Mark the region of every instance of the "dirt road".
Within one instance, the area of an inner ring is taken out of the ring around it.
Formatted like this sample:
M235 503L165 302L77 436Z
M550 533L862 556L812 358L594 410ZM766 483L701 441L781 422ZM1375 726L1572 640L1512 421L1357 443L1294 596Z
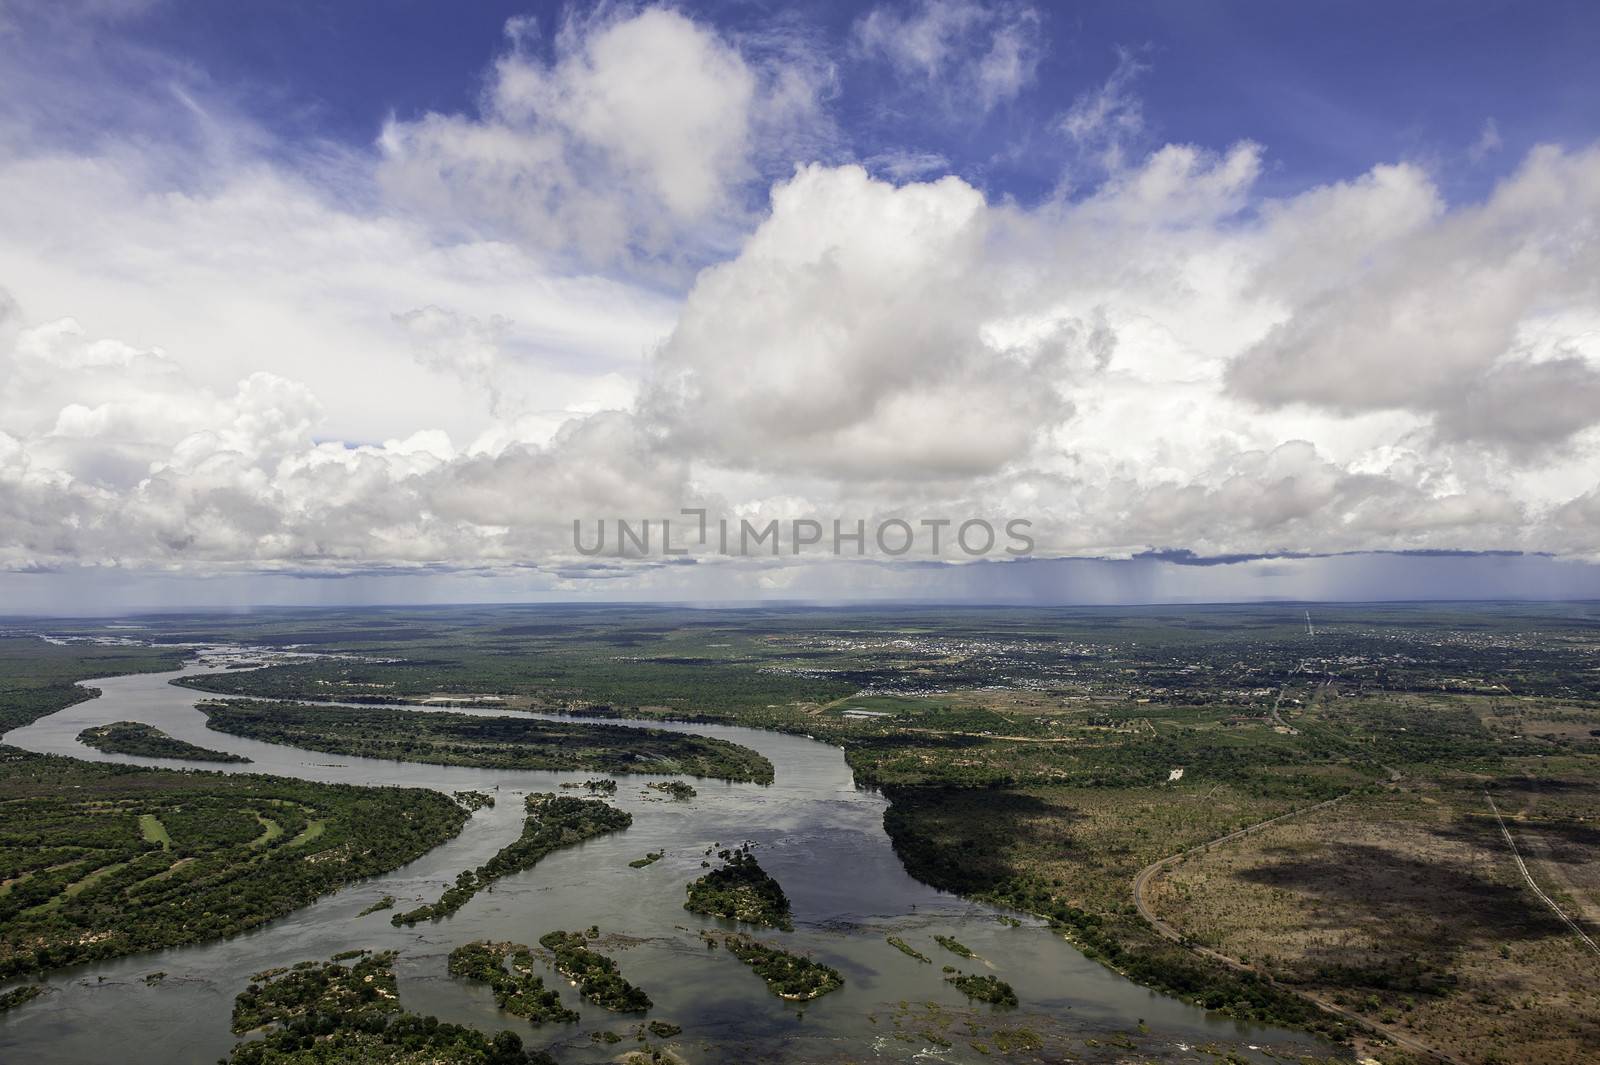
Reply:
M1133 882L1134 901L1138 912L1160 935L1193 951L1237 971L1250 973L1277 987L1307 999L1326 1011L1352 1022L1361 1028L1378 1034L1404 1049L1454 1065L1467 1065L1460 1060L1423 1043L1407 1033L1341 1006L1324 996L1295 988L1288 988L1274 980L1270 975L1213 950L1186 941L1179 931L1156 915L1148 903L1147 890L1150 883L1163 870L1189 856L1243 837L1280 822L1330 807L1348 798L1351 792L1332 799L1270 818L1157 861L1147 866L1138 873Z
M1484 795L1497 820L1501 832L1511 851L1514 861L1524 880L1542 902L1558 916L1590 950L1600 956L1600 946L1554 900L1543 891L1532 876L1502 815L1492 796L1485 790Z

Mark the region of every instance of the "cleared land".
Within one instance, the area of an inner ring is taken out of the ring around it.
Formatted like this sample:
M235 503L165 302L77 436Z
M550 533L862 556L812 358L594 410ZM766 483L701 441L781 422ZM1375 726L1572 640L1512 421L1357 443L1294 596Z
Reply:
M1527 888L1482 794L1482 779L1449 775L1371 795L1277 824L1185 859L1152 880L1150 898L1158 915L1195 943L1272 974L1278 979L1407 1034L1457 1059L1477 1061L1584 1063L1600 1040L1600 988L1593 979L1595 956ZM1566 822L1575 832L1565 851L1566 862L1581 866L1600 861L1600 844L1582 822ZM1523 781L1544 790L1575 785L1594 796L1593 783L1530 765L1541 773ZM1521 788L1501 788L1506 798Z

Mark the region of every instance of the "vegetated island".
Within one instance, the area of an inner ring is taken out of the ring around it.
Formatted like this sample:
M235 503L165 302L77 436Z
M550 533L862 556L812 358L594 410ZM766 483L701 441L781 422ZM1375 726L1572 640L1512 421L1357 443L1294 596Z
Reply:
M973 959L978 956L962 943L952 937L944 935L935 935L936 942L947 950L964 958Z
M323 1062L350 1062L362 1065L407 1065L424 1061L441 1065L555 1065L548 1053L524 1051L519 1035L503 1030L491 1038L479 1031L406 1011L399 1005L393 968L394 952L367 955L352 964L303 962L289 968L260 974L237 996L232 1014L232 1029L236 1034L263 1033L236 1044L225 1065L306 1065Z
M0 1012L4 1012L21 1005L45 994L48 989L40 985L32 984L12 988L0 994Z
M638 1012L650 1009L653 1003L646 993L623 978L615 961L608 956L589 947L589 941L598 937L598 929L592 927L586 932L551 931L540 938L540 945L552 952L556 968L574 982L584 997L613 1012Z
M0 901L0 977L221 938L265 924L355 880L388 872L419 857L459 832L468 815L445 795L420 789L322 784L255 775L228 775L94 763L0 747L0 877L10 882Z
M452 976L489 984L498 1007L516 1016L525 1018L535 1025L551 1022L576 1022L580 1014L563 1005L557 991L546 987L542 977L533 972L533 956L527 945L478 941L455 948L449 955L447 969ZM509 972L504 965L509 956L513 969Z
M458 874L455 885L447 889L437 901L391 917L391 924L401 926L444 917L457 911L479 891L498 878L528 869L553 851L596 836L625 829L632 824L632 815L599 800L581 799L547 793L536 793L525 797L526 815L522 832L517 840L503 848L485 864Z
M664 855L665 851L658 851L654 852L648 852L644 857L630 861L629 866L636 869L646 867L660 860Z
M156 727L141 722L121 721L88 728L79 733L77 739L87 746L104 752L144 757L167 758L220 763L249 763L251 759L235 754L205 748L170 736Z
M932 959L916 949L899 937L891 935L885 938L887 942L906 955L922 962L931 964Z
M363 917L385 910L392 909L396 902L395 896L386 894L360 911L356 916Z
M726 864L704 875L687 885L685 909L706 915L789 931L793 930L790 902L778 882L763 870L747 846L739 849L718 851L718 855Z
M694 798L697 794L696 789L685 782L673 780L662 782L653 782L646 784L648 788L660 791L676 801L683 801Z
M744 934L724 934L723 941L728 951L758 974L773 994L790 1001L809 1001L841 987L844 981L840 973L831 967L808 958L756 940Z
M240 700L199 703L209 728L235 735L328 753L382 759L487 768L560 771L585 770L617 774L678 774L766 784L773 780L772 764L756 751L724 740L673 731L583 722L556 722L516 717L487 717L437 711L416 711L383 707L333 708L306 704Z
M607 778L601 779L590 779L579 782L567 782L560 785L561 789L583 789L592 794L615 795L618 789L617 781Z
M974 975L958 972L945 976L946 980L970 998L1003 1007L1014 1007L1019 1003L1013 988L1006 982L992 975Z
M453 796L462 807L470 812L475 812L484 808L494 808L496 801L495 796L489 792L474 790L459 790L452 792Z

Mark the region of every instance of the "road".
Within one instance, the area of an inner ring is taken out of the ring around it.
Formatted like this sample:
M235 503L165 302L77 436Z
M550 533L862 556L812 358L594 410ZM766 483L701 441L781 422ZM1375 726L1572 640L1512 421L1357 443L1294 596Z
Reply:
M1332 799L1270 818L1159 860L1143 868L1133 880L1133 896L1138 913L1163 937L1238 972L1251 973L1278 988L1303 997L1326 1011L1350 1021L1363 1029L1375 1032L1402 1048L1453 1065L1468 1064L1421 1042L1408 1033L1341 1006L1324 996L1296 988L1285 987L1267 974L1211 949L1187 942L1179 931L1156 915L1149 904L1146 893L1149 885L1160 872L1187 857L1215 846L1233 841L1283 821L1330 807L1349 797L1354 792L1348 792Z
M1500 830L1510 849L1514 860L1524 880L1537 896L1542 901L1596 954L1600 956L1600 946L1551 898L1544 892L1533 878L1499 809L1492 796L1486 790L1484 794L1497 820Z

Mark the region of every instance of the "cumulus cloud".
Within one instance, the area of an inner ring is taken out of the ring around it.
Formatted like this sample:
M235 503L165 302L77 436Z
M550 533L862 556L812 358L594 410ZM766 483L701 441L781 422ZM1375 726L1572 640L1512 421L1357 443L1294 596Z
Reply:
M1400 160L1290 195L1261 192L1270 146L1144 145L1130 67L1067 112L1065 132L1110 155L1093 183L1030 205L991 196L932 154L896 153L857 167L810 160L795 131L826 127L827 67L788 36L733 39L668 9L612 9L566 22L547 46L528 22L513 23L477 113L396 118L372 157L341 157L330 175L248 149L261 134L247 129L196 178L172 146L114 138L69 150L10 131L0 173L0 421L0 565L363 572L440 567L543 571L569 583L633 572L576 556L572 519L670 517L690 505L733 520L1027 517L1043 554L1127 556L1164 548L1216 554L1418 549L1594 551L1600 411L1600 150L1538 149L1479 203L1449 204L1428 167ZM1000 38L1034 14L955 1L875 10L857 27L858 44L914 76L998 102L1028 75Z
M591 17L568 17L546 57L525 20L512 20L509 50L495 65L477 115L430 113L414 119L397 118L386 124L379 142L384 159L377 176L392 200L473 235L510 238L542 251L572 255L587 263L607 263L632 256L684 258L681 243L715 250L743 215L742 189L771 145L815 122L830 72L796 48L766 47L758 58L748 58L735 43L675 10L653 7L630 13L603 7Z
M989 472L1027 454L1038 431L1065 418L1069 409L1051 383L1066 353L1062 330L1024 340L986 334L985 325L1003 313L1002 293L980 282L991 254L988 211L981 193L956 178L898 187L872 179L859 167L811 167L774 190L771 213L733 261L705 271L690 291L673 334L662 348L644 411L663 425L669 444L721 464L862 478L956 477Z
M68 404L51 425L38 421L26 432L9 401L0 435L0 498L5 534L0 556L11 567L44 561L209 566L510 565L570 552L570 515L674 507L685 494L682 464L659 455L628 414L612 411L569 420L546 445L522 441L494 450L459 451L446 433L426 429L376 445L317 440L323 407L305 386L267 372L253 372L220 396L185 381L141 391L129 377L129 361L86 358L85 352L120 348L103 341L86 342L68 322L21 329L12 347L0 354L0 370L25 372L42 350L61 355L50 366L68 392L114 383L122 399L93 408Z
M1378 182L1363 199L1407 199L1399 214L1407 221L1359 241L1360 252L1318 263L1321 291L1292 303L1265 336L1240 354L1229 374L1230 389L1263 405L1307 404L1345 412L1403 408L1436 417L1449 435L1522 446L1561 442L1600 419L1600 407L1555 409L1547 419L1538 414L1563 384L1577 387L1577 396L1592 395L1592 367L1582 357L1553 350L1577 321L1592 330L1600 297L1600 235L1587 222L1600 208L1600 147L1574 152L1540 147L1482 203L1442 213L1411 177Z

